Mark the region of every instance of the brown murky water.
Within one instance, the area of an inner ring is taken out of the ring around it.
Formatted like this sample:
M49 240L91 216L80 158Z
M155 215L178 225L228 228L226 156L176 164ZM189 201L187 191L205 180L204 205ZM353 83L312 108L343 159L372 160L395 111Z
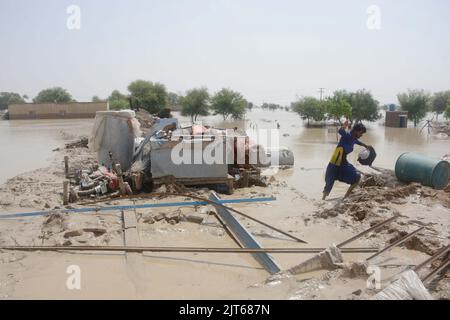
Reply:
M277 123L280 123L280 145L289 147L295 155L295 166L291 169L279 171L277 177L286 181L288 185L293 186L308 196L319 197L322 191L325 169L338 140L335 127L321 128L307 128L297 114L284 111L268 111L256 110L247 114L245 121L230 121L224 122L222 118L218 116L205 117L203 121L219 127L232 127L236 126L247 129L255 127L259 129L277 129ZM360 139L365 143L373 146L378 154L373 166L390 169L394 169L395 163L399 156L405 152L415 152L438 158L450 153L450 138L444 139L431 135L427 135L426 130L420 131L420 127L396 128L385 127L383 120L375 123L365 123L369 131ZM355 145L355 150L348 158L358 169L357 157L361 147ZM337 183L332 193L344 194L348 185ZM182 121L189 123L189 118L181 117Z
M93 123L92 119L86 120L76 120L30 120L0 121L0 184L4 183L6 180L24 172L34 170L48 165L51 161L53 157L53 150L64 145L64 141L80 133L85 134L89 134Z
M24 266L18 271L15 264L11 264L4 274L15 273L18 283L11 297L32 298L128 298L133 297L160 298L235 298L288 299L293 295L298 283L287 282L279 285L257 289L250 285L263 282L268 275L248 255L190 254L147 254L143 261L145 273L141 281L149 286L142 292L137 292L127 274L127 265L121 255L83 255L52 253L45 254L33 253L20 262ZM256 126L260 129L277 129L276 120L280 123L280 144L289 147L295 154L295 167L277 172L277 178L311 198L319 199L323 186L324 170L337 142L335 131L324 128L305 128L298 115L282 111L274 112L257 110L247 114L247 121L225 122L219 117L210 116L203 120L217 127L234 127L247 128ZM36 121L0 121L0 184L19 173L47 166L53 157L52 150L63 145L74 134L90 134L93 120L40 120ZM291 230L299 237L308 241L311 247L326 247L332 242L338 243L356 234L351 228L341 228L326 220L306 225L306 219L315 208L312 201L302 199L297 193L285 189L275 194L278 201L254 204L235 204L236 209L243 211L283 230ZM422 134L415 128L400 129L386 128L382 124L372 123L362 141L374 146L378 154L375 165L392 169L398 156L403 152L412 151L439 157L450 152L450 139L442 140ZM149 245L219 246L230 247L234 244L228 237L216 237L200 232L201 225L178 225L171 233L156 233L143 227L141 237L144 244ZM270 235L270 231L247 223L247 227L256 234L263 247L299 246L296 242ZM83 290L75 292L66 290L66 267L73 264L81 266L83 270ZM311 255L301 255L272 254L284 269L297 264ZM346 291L350 292L365 286L365 281L359 280L345 284ZM347 185L337 184L331 196L336 197L345 192ZM301 275L296 281L320 275L323 271ZM236 191L235 197L249 197L248 190L240 189ZM321 298L336 297L337 293L327 289ZM354 243L355 246L369 246L368 242L362 240ZM348 159L355 164L359 148ZM268 188L253 188L258 193L265 193ZM181 123L189 123L189 118L181 117ZM345 256L354 260L365 256ZM19 223L14 225L23 228Z
M203 118L203 122L218 127L230 127L266 129L276 129L280 122L280 145L289 147L295 154L295 163L294 168L277 172L277 177L284 180L290 185L309 196L318 197L322 191L324 172L325 168L337 142L336 132L333 127L325 128L306 128L298 115L284 111L269 111L255 110L247 114L245 120L224 122L221 116L211 116ZM70 138L70 134L89 134L94 120L25 120L23 121L0 121L0 150L2 150L0 160L0 184L20 173L42 167L49 163L52 157L52 149L62 146L65 139ZM373 145L378 154L374 166L393 169L398 156L407 151L421 153L434 157L440 157L450 152L450 139L440 139L434 136L430 136L413 127L404 129L396 128L387 128L381 122L368 124L368 132L361 140L368 144ZM356 146L354 152L348 157L352 163L356 163L357 155L360 147ZM338 183L333 191L339 194L345 191L346 185ZM179 117L182 124L190 124L189 118L180 116L176 111L175 116Z

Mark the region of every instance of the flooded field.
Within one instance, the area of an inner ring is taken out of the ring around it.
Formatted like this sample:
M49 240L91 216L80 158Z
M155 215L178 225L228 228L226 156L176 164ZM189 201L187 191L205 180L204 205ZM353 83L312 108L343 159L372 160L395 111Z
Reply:
M324 171L337 141L335 127L306 128L298 115L283 111L276 112L256 110L247 114L246 120L224 122L220 116L205 117L202 123L224 128L238 128L276 129L280 124L280 145L289 147L295 154L295 167L278 171L274 182L267 187L256 187L237 189L232 198L275 196L278 200L266 203L249 203L233 204L234 208L307 241L307 245L298 243L258 224L239 218L241 223L257 238L262 247L325 248L334 243L339 243L368 228L381 219L390 218L396 211L402 215L400 221L372 237L364 237L354 242L354 247L382 247L400 235L413 230L420 224L432 223L432 228L406 248L396 248L389 258L389 265L383 268L382 275L388 285L391 274L399 273L405 265L417 265L439 246L448 244L448 208L446 202L430 196L418 197L419 191L415 189L401 199L393 198L398 190L370 189L357 188L355 198L335 208L336 202L347 189L347 185L337 183L328 201L321 201ZM68 299L86 298L231 299L350 299L355 291L366 288L365 275L354 278L324 270L316 270L284 279L268 281L268 274L247 254L165 253L147 252L136 262L128 262L122 254L104 253L85 253L5 252L0 257L3 262L0 274L0 298L59 298ZM2 150L0 174L2 212L25 212L59 207L61 202L61 182L63 178L63 157L66 153L78 165L87 165L96 158L86 148L52 151L64 147L64 143L81 135L89 135L93 124L92 120L0 121L0 146ZM122 245L124 240L121 215L118 211L100 214L66 215L60 220L46 217L3 220L0 226L0 243L27 245L73 245ZM211 207L201 208L187 207L182 209L154 208L150 210L136 210L141 246L231 247L235 245L212 215L206 223L196 224L184 220L174 225L164 220L150 223L144 218L164 213L202 214L215 209ZM393 169L396 160L402 152L412 151L438 157L450 152L450 141L429 136L412 127L405 129L386 128L380 123L371 123L362 141L375 147L378 157L374 164L379 167ZM85 275L82 291L66 290L67 265L80 265ZM310 258L313 254L286 254L276 253L272 255L284 271ZM123 205L147 203L148 199L136 200L119 199L108 204ZM363 253L345 253L345 261L356 261L368 257ZM94 227L106 232L98 237L85 232L78 236L73 231L90 230ZM190 120L175 113L182 125L189 124ZM448 292L445 287L437 290L436 296L445 296ZM356 149L349 159L354 164L360 149ZM365 215L360 220L354 219L354 212L361 212ZM181 196L162 201L184 201ZM333 209L340 214L327 216L326 212ZM198 190L203 196L210 191ZM381 200L377 203L370 200L376 197ZM366 198L359 204L358 197ZM9 183L3 184L7 179L13 178Z
M324 171L337 142L337 137L334 127L320 128L307 128L297 114L284 111L269 111L255 110L246 114L246 120L224 122L221 116L211 116L202 118L203 123L225 128L240 127L238 128L276 129L280 123L280 145L288 147L295 153L295 164L293 168L277 172L277 177L311 197L318 197L322 191ZM0 184L20 173L36 169L48 165L52 157L52 150L63 145L73 135L83 134L90 135L93 120L81 120L42 120L0 121L0 148L2 152L0 164ZM405 152L416 152L439 158L444 155L450 153L450 139L440 139L436 137L427 135L425 130L421 133L419 129L410 126L406 129L385 127L380 119L380 123L367 123L368 131L361 140L374 147L377 152L377 159L373 165L384 168L393 169L398 156ZM345 192L346 185L337 183L334 192L338 194ZM173 116L179 117L182 124L189 124L189 118L180 116L176 111ZM355 152L348 157L352 163L356 163L357 155L359 150L357 146Z
M0 121L0 148L1 152L0 161L0 184L3 184L6 180L24 172L47 166L53 158L53 149L63 146L64 141L79 134L89 134L94 120L84 120L73 119L71 120L30 120Z

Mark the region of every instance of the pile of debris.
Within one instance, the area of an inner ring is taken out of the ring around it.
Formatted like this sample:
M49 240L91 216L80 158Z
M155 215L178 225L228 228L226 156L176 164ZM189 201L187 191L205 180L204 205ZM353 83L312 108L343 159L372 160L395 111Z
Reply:
M387 203L402 204L407 203L404 199L410 196L416 196L423 199L427 198L431 199L435 199L445 206L450 208L450 198L447 196L450 189L449 185L445 190L437 190L423 186L418 183L411 183L407 184L400 181L395 177L395 173L391 170L377 168L381 174L364 174L360 184L360 188L355 189L348 199L345 199L333 207L317 211L315 216L321 218L335 217L342 214L348 215L352 216L355 221L362 221L370 216L376 217L375 209L379 209L380 205Z
M68 143L65 145L65 149L85 148L88 148L88 141L89 143L88 137L82 137L74 142Z

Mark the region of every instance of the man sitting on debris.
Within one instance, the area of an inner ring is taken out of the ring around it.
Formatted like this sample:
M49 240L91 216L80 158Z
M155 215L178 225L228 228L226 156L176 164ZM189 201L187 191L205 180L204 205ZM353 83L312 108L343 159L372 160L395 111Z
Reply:
M345 199L358 184L361 177L354 166L347 161L347 154L352 153L355 144L362 146L366 148L370 148L370 146L366 145L358 140L366 131L365 125L359 124L354 125L350 132L346 131L349 125L347 120L338 131L341 136L340 140L335 150L327 167L325 178L326 185L323 191L323 200L329 195L336 180L350 184L350 186L344 197Z

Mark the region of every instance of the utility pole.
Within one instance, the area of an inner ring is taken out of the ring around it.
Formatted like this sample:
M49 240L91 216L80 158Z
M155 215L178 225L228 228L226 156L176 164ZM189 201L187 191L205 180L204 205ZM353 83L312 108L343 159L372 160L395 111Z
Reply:
M318 90L320 94L320 101L322 101L322 99L324 91L325 88L319 88L319 90Z

